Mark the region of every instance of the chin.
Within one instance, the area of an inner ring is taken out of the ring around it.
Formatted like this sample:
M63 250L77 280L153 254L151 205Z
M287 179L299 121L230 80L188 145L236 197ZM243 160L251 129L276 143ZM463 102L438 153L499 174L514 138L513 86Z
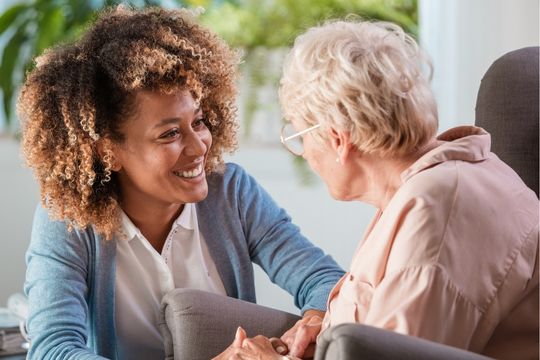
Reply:
M175 193L173 196L173 203L196 203L204 200L208 195L208 187L205 181L204 185L202 184L194 189L193 188L187 189L186 188L182 189L177 188Z
M352 200L346 191L341 191L338 189L331 188L331 187L327 185L328 191L331 197L336 200L341 201L350 201Z
M208 195L208 187L206 186L205 185L204 189L197 190L197 191L189 195L191 196L187 197L189 198L189 201L185 201L191 203L195 203L205 200Z
M340 195L336 190L332 188L328 185L327 186L328 192L331 197L335 200L342 200Z

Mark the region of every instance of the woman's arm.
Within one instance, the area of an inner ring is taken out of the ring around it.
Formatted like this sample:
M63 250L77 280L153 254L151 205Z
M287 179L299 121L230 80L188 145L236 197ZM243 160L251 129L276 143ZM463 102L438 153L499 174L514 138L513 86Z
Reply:
M466 349L470 349L470 344L482 315L481 311L469 300L463 296L444 270L437 265L426 265L413 267L389 274L385 278L374 291L371 300L371 304L365 318L365 324L398 332L403 334L415 336L441 343Z
M64 222L53 221L49 219L46 210L38 206L35 215L31 243L26 255L27 267L25 290L29 300L29 316L27 326L31 344L28 355L28 359L104 359L90 352L87 346L88 334L87 330L88 314L88 275L89 252L87 240L82 238L80 232L74 230L70 232Z
M294 356L303 356L306 351L313 352L316 338L321 328L322 318L326 309L326 304L330 291L343 274L343 270L335 263L333 259L306 239L285 211L277 205L267 192L250 176L242 172L239 182L239 196L238 203L243 226L252 260L263 268L273 282L285 289L294 296L295 305L302 309L303 317L292 328L283 335L282 339Z
M294 296L295 305L304 312L312 309L325 311L327 298L331 290L344 273L331 257L324 254L322 250L314 245L300 233L300 229L292 223L289 216L251 176L242 171L238 178L238 201L240 214L252 261L260 265L274 283L286 290Z

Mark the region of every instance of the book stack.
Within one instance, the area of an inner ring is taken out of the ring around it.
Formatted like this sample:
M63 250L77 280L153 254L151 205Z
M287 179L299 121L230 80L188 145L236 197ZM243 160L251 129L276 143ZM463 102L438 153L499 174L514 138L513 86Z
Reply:
M26 353L27 349L27 344L20 331L19 326L20 319L5 308L0 308L0 357Z

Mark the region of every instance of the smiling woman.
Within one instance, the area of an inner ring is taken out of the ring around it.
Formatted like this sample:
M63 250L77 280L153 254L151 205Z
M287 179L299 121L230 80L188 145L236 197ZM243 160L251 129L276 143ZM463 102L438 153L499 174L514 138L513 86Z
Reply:
M122 192L122 210L132 219L156 250L161 251L170 226L157 227L147 221L149 210L164 219L173 217L178 211L179 204L194 203L205 199L208 191L204 167L212 142L212 137L199 106L188 91L175 94L163 94L141 90L135 97L139 115L127 121L120 129L125 136L124 143L111 145L115 161L112 170L118 174L118 182ZM145 204L144 209L139 204ZM162 209L168 209L164 214Z
M103 20L96 23L92 31L87 33L82 40L74 45L47 51L36 59L36 67L24 85L18 106L23 128L23 149L29 164L36 172L40 186L49 199L48 206L53 216L59 219L69 218L73 225L83 227L91 223L110 239L118 225L117 196L112 196L118 181L116 174L111 173L114 156L108 156L111 143L122 143L126 137L121 130L123 124L143 107L135 95L140 89L170 94L187 87L200 106L215 136L214 147L208 154L207 170L213 170L221 160L222 152L235 150L236 112L234 105L236 90L235 85L237 57L224 43L202 28L188 33L189 29L196 26L186 12L159 13L155 11L137 13L121 7L114 11L104 12ZM98 154L95 147L100 144L103 162L97 161ZM145 28L156 28L154 34L143 33ZM64 156L54 157L58 152L62 152Z
M164 357L164 343L157 326L161 297L175 288L193 288L254 302L255 296L252 262L258 263L273 281L294 296L295 302L307 319L320 314L330 290L343 273L334 261L304 238L289 217L243 169L234 164L223 164L222 155L236 148L235 80L238 56L221 40L198 24L192 14L183 10L150 9L137 11L120 7L104 11L79 42L48 50L36 60L36 66L25 82L18 105L22 122L24 154L40 185L42 204L36 211L31 243L27 255L27 274L25 288L30 304L28 331L32 343L28 358L53 359L76 358L151 359Z

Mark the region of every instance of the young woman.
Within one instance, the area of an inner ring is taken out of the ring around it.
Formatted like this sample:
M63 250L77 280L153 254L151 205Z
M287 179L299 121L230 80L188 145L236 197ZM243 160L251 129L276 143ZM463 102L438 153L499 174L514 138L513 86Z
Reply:
M157 325L161 297L170 290L179 287L191 287L255 302L252 262L259 264L273 281L291 293L306 319L322 314L330 290L343 273L333 261L305 239L287 215L239 165L223 164L222 153L234 150L236 130L235 88L237 55L212 33L198 25L190 13L183 10L133 10L120 7L102 13L97 21L78 42L49 50L37 60L23 87L19 102L19 112L22 121L24 154L40 185L42 204L36 211L31 243L27 255L27 274L25 288L30 304L28 331L31 342L29 359L163 359L163 341Z

